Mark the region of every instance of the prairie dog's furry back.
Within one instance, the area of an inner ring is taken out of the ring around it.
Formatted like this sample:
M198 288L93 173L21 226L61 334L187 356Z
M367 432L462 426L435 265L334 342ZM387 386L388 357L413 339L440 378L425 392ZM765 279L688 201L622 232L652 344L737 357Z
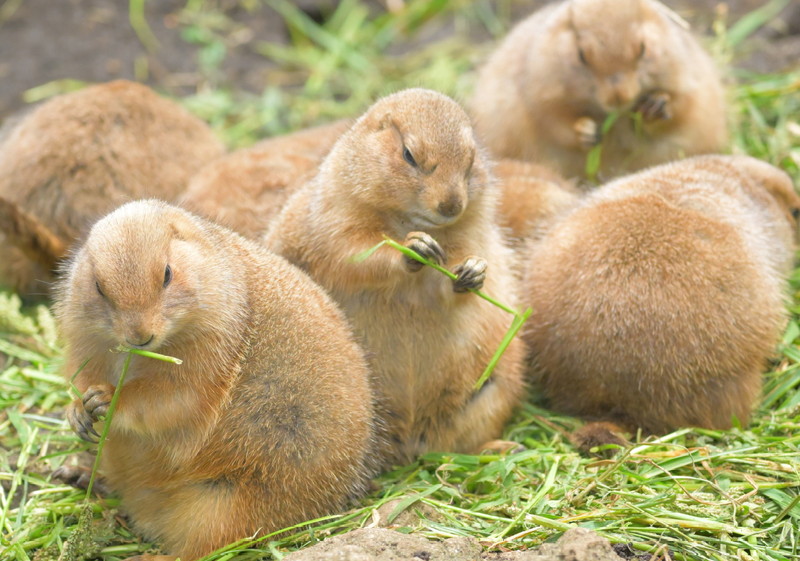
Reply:
M365 360L341 311L317 284L286 261L226 229L165 203L148 200L126 204L95 224L82 248L70 260L56 305L56 314L66 346L65 376L70 377L87 358L91 359L74 379L84 398L73 401L66 414L72 426L83 438L89 438L118 381L124 356L108 351L120 345L157 352L184 360L180 366L135 355L123 384L100 468L110 487L118 492L136 530L161 543L167 552L190 561L237 539L277 530L343 508L351 498L363 493L374 464L375 439L373 401Z
M124 202L150 196L172 201L185 187L189 177L204 164L222 154L224 148L206 125L173 102L160 97L145 86L124 80L89 87L53 98L22 117L3 138L0 148L0 195L7 203L18 207L17 215L25 215L39 224L6 237L2 232L13 232L16 225L0 213L0 235L14 246L0 249L0 283L8 285L25 295L47 295L47 285L53 280L50 268L63 254L51 254L54 246L68 247L86 233L95 220ZM42 232L59 243L41 246Z
M525 244L527 240L541 235L563 213L578 204L583 193L571 182L566 181L557 173L547 167L519 160L502 159L497 162L492 170L497 180L499 195L497 218L498 222L504 229L509 242L516 248Z
M289 134L266 139L249 148L235 151L210 163L202 168L191 178L188 188L180 200L181 206L218 222L251 239L260 238L274 216L278 214L291 193L315 175L322 161L340 135L352 124L346 119Z
M665 432L683 426L727 428L734 417L745 423L761 388L761 374L785 324L785 279L793 254L796 225L791 215L800 209L800 202L788 177L772 166L745 156L704 156L656 167L602 186L530 248L523 291L535 311L524 331L533 362L533 374L553 408L597 420L612 420L631 428L640 427L649 432Z

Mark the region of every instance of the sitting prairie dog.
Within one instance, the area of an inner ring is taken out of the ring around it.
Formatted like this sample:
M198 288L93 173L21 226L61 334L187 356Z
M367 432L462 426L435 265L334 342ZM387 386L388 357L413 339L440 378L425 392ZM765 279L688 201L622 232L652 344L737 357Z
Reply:
M532 356L532 373L553 409L595 420L613 421L628 429L641 428L646 432L661 433L687 426L727 429L734 417L745 423L761 389L761 374L785 326L785 277L792 265L800 201L788 176L777 168L748 156L700 156L646 170L599 187L529 249L523 292L535 312L523 329Z
M352 122L348 120L340 120L332 123L266 139L249 148L238 150L213 161L199 170L191 179L187 188L180 201L181 206L226 226L251 239L260 238L271 220L280 210L291 192L309 180L317 173L321 162L339 136L351 126Z
M127 201L151 196L172 201L184 190L189 177L209 161L223 154L224 148L207 125L174 103L157 95L146 86L122 80L93 86L49 100L11 124L0 146L0 285L7 285L27 297L47 296L57 264L75 241L84 235L95 220Z
M497 210L497 222L504 228L508 240L514 248L519 248L529 240L541 235L562 213L576 205L580 200L582 193L572 182L567 181L554 171L544 166L519 160L503 159L495 163L493 172L497 180L500 195Z
M681 157L721 151L727 144L726 105L725 92L712 59L687 30L685 22L656 0L566 0L543 7L516 26L490 57L479 74L471 106L477 132L495 156L530 160L552 166L567 178L585 178L588 151L602 141L601 162L598 175L602 180ZM623 113L603 137L602 124L611 112Z
M321 166L319 174L291 197L266 234L264 244L310 273L342 306L370 358L381 410L391 441L386 461L404 462L426 451L472 452L498 436L522 395L521 361L524 353L521 341L513 341L486 385L476 394L472 389L510 326L513 317L473 294L459 293L484 285L484 291L514 307L517 288L512 269L512 257L494 220L495 191L481 150L476 144L467 115L455 101L431 90L407 89L378 100L337 142ZM382 247L363 262L354 262L353 257L381 242L385 234L457 273L459 279L453 282L439 272L411 260L390 247Z
M182 366L134 355L124 382L101 461L101 471L110 487L120 493L123 505L138 530L161 543L168 553L189 561L235 540L273 531L337 510L363 491L371 469L374 442L372 398L366 363L341 312L323 290L297 268L225 228L158 201L144 200L124 205L95 224L85 244L70 261L54 307L66 347L65 376L69 379L86 358L90 360L74 380L84 398L72 402L67 415L71 425L85 439L96 433L92 423L106 412L126 356L108 351L120 345L161 353L183 359Z

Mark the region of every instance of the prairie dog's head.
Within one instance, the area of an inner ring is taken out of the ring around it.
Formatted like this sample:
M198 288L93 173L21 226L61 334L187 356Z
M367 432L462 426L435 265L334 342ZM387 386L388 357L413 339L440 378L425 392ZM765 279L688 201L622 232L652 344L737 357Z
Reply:
M385 214L394 215L400 222L414 229L426 229L448 226L460 218L472 199L482 190L488 179L468 116L457 103L445 95L425 89L408 89L383 98L374 104L339 142L326 163L336 168L336 174L357 200Z
M605 112L629 109L642 93L641 65L654 56L654 50L647 44L653 41L653 26L648 24L652 21L657 21L658 15L654 13L646 0L569 0L568 11L569 23L574 39L574 59L564 63L578 66L580 72L588 73L592 79L596 100Z
M207 299L219 291L212 286L215 272L220 267L214 261L216 250L207 240L194 218L184 211L158 201L148 200L127 203L96 223L91 230L85 243L72 260L57 309L63 332L68 339L87 338L96 346L113 348L118 345L156 351L179 336L189 326L193 329L207 321L209 303Z
M800 220L800 195L796 192L791 178L787 173L773 165L753 157L742 155L717 156L716 157L724 160L740 173L744 174L753 182L765 191L775 202L797 238L798 234L798 224ZM758 195L753 193L751 187L751 195ZM710 159L715 156L706 156Z

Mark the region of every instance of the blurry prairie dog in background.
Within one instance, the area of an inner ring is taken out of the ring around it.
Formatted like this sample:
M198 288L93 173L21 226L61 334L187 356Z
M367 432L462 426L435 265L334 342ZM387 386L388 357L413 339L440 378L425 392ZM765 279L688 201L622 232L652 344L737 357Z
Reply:
M469 120L462 108L447 96L428 90L409 88L379 100L338 140L313 180L295 192L264 238L265 245L304 269L342 305L370 359L380 403L390 439L386 462L405 462L427 451L475 452L488 441L497 438L522 395L522 341L514 340L485 386L476 394L473 388L511 323L511 316L465 290L479 287L514 307L518 287L512 269L512 256L495 221L494 208L497 196L483 154L474 139ZM456 282L386 246L358 264L352 258L381 242L385 234L458 274Z
M547 229L562 213L576 205L580 200L582 193L573 183L565 180L559 174L544 166L519 160L502 159L495 163L493 170L500 194L497 215L498 222L505 230L509 241L515 248L523 245L526 241L539 235Z
M310 179L318 172L320 164L340 135L352 125L352 121L345 119L280 136L268 138L251 147L235 151L213 161L199 170L191 179L187 189L180 201L181 206L226 226L251 239L260 238L271 220L281 209L290 193Z
M103 453L101 473L119 495L137 530L161 543L168 553L189 561L235 540L269 532L335 511L363 492L374 463L373 401L366 362L341 311L327 295L300 270L231 231L161 202L149 200L126 204L98 222L69 264L56 303L56 314L66 347L65 377L70 378L86 359L91 359L74 380L83 397L70 405L67 417L78 434L89 440L94 433L93 423L106 412L126 355L108 351L120 345L152 351L183 359L181 366L134 355L124 382Z
M56 265L75 241L85 235L94 221L125 202L150 196L172 201L185 189L188 179L202 166L223 154L224 148L207 125L173 102L159 96L145 86L122 80L93 86L51 99L11 124L0 142L0 283L28 297L47 297Z
M631 429L641 427L645 432L660 433L687 426L727 429L734 417L745 423L759 395L762 374L785 326L786 275L793 264L797 216L800 211L800 201L787 174L771 165L747 156L701 156L653 168L609 183L590 193L578 207L565 215L527 254L523 297L535 310L523 332L531 351L532 375L552 408L593 420L611 420Z
M656 0L566 0L543 7L513 28L480 70L471 106L477 133L495 156L529 160L551 166L568 178L584 178L588 151L602 141L601 164L598 177L605 179L689 155L718 152L727 146L725 91L714 63L676 15ZM615 111L623 113L604 137L600 133L607 116Z

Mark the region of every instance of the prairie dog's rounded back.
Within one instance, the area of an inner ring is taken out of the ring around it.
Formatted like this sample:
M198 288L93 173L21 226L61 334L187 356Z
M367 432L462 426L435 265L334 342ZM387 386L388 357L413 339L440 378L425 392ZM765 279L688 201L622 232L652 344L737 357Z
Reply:
M650 432L665 432L682 426L729 427L734 416L744 423L759 392L761 373L785 324L785 277L793 250L792 229L783 204L769 194L768 184L781 184L780 171L745 156L704 156L655 167L608 184L596 190L529 249L524 292L535 312L524 331L531 350L534 376L554 408L596 420L612 420Z
M213 161L199 170L191 179L185 193L180 199L180 205L232 229L250 239L257 239L264 233L273 217L279 213L283 205L292 192L309 180L316 174L322 161L340 135L350 127L351 122L346 119L336 122L266 139L249 148L241 149Z
M558 174L547 167L519 160L501 159L494 165L493 172L498 184L499 198L497 210L497 221L504 229L509 242L515 247L523 245L527 240L540 235L561 215L578 203L583 193L571 182L567 181Z
M102 472L139 532L162 543L167 552L191 561L237 539L273 531L336 511L363 492L375 464L376 432L368 367L343 315L328 295L299 269L231 231L161 201L145 200L125 204L93 225L84 246L71 258L55 310L66 345L65 375L69 377L88 358L74 380L79 392L109 394L118 383L122 356L108 351L122 344L183 359L181 366L134 355L123 386L102 460ZM85 400L73 401L68 418L92 424Z
M125 81L117 81L88 87L82 90L53 98L26 114L4 138L0 151L0 196L15 205L45 228L66 247L84 235L95 220L127 201L148 197L172 201L184 190L189 177L203 165L222 154L225 149L205 124L173 102L159 96L145 86ZM21 272L12 277L0 270L0 279L23 293L41 271L27 271L29 260L15 253L1 260L12 261ZM53 262L64 255L44 256L42 260ZM48 273L44 281L52 281Z

